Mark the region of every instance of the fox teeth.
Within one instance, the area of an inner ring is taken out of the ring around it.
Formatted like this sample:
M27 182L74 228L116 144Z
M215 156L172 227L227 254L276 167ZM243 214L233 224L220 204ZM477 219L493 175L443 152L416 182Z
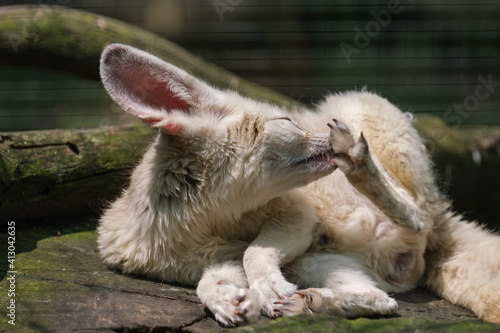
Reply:
M330 161L331 160L332 160L334 155L332 151L327 151L325 152L324 152L320 155L321 159L322 160L326 162Z
M333 159L333 153L332 151L328 151L324 153L324 155L326 159L326 161L328 161L332 159Z

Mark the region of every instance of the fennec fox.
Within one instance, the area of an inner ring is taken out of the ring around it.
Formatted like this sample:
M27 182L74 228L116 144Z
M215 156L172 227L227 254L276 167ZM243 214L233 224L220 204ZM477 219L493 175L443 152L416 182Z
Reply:
M398 305L387 293L411 290L419 281L448 300L471 309L484 320L500 323L500 238L452 213L436 187L423 143L411 124L411 118L384 99L369 92L351 92L329 96L312 112L306 110L291 112L241 96L234 92L217 90L191 76L182 70L147 53L125 45L113 44L104 49L101 61L101 76L105 87L113 99L127 111L157 129L159 134L132 174L129 186L100 218L98 245L104 261L126 273L137 274L168 282L197 286L198 296L220 323L231 326L254 321L261 312L271 317L313 312L323 312L350 317L393 313Z

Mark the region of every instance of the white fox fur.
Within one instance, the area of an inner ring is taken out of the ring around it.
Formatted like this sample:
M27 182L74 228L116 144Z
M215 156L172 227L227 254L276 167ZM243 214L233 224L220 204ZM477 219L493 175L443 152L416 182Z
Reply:
M271 317L313 312L323 312L350 317L394 312L398 304L386 293L410 290L420 281L446 299L469 308L487 321L500 323L500 238L450 212L448 203L439 195L423 143L411 123L411 117L377 95L364 91L330 95L314 111L285 112L278 107L243 97L234 92L217 90L191 76L182 70L147 53L125 45L113 44L104 49L101 61L101 78L111 97L126 110L158 129L159 135L132 174L129 186L100 218L98 245L104 261L126 273L137 274L172 283L196 285L199 297L221 323L230 326L252 321L262 312Z

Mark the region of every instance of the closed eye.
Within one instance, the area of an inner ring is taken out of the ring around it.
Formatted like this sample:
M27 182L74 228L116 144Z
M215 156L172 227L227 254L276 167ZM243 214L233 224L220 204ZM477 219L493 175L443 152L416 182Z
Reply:
M302 131L309 134L310 132L305 129L294 122L291 118L287 117L277 117L270 120L285 120L290 122L296 127Z

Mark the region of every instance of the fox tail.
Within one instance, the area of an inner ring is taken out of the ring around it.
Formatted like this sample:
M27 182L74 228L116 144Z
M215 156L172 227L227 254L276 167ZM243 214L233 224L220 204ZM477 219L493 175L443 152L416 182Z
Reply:
M426 272L424 278L424 282L427 288L455 304L468 308L478 315L478 317L486 321L500 324L500 236L488 231L474 222L465 221L463 217L447 211L439 220L429 238L425 255L426 265Z

